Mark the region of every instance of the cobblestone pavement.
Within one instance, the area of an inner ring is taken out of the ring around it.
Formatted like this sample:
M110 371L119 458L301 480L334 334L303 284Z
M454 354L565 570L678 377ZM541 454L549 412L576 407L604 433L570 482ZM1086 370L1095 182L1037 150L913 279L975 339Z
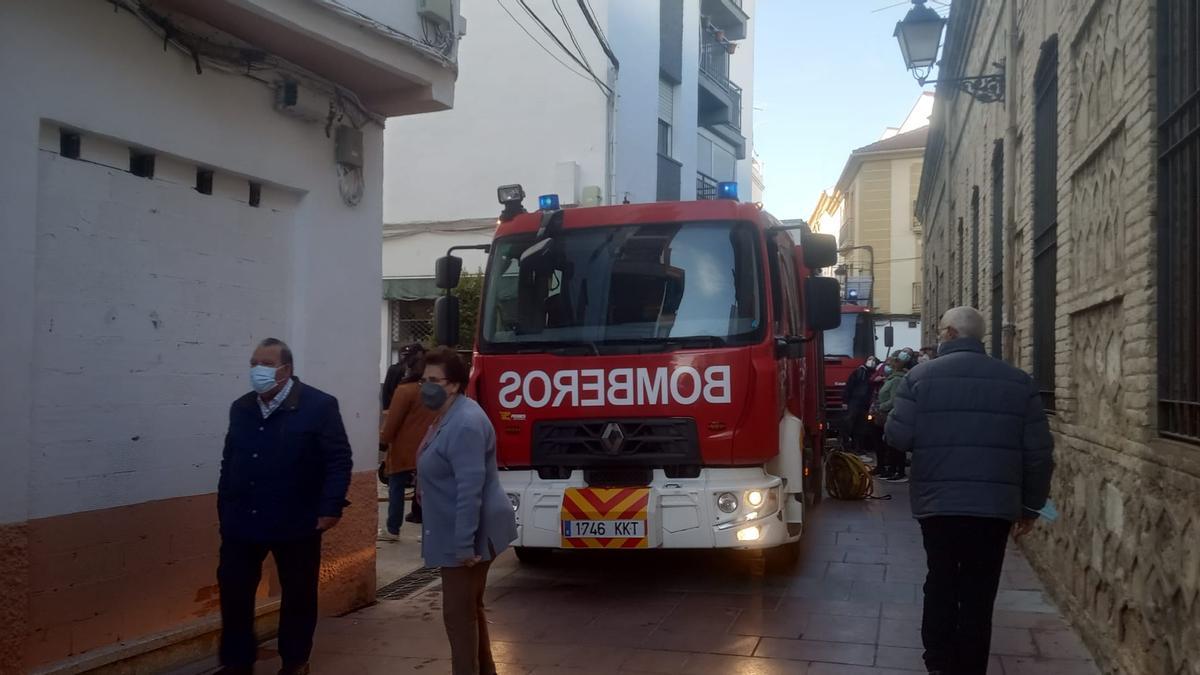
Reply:
M876 675L922 672L919 628L925 560L917 525L910 517L905 486L886 486L896 497L891 501L853 502L825 501L810 517L799 563L787 573L770 573L758 559L726 552L644 552L556 554L551 563L536 567L521 566L508 553L494 566L489 587L490 630L501 673L528 675L650 673L702 675ZM348 616L322 620L317 632L314 673L449 673L448 648L441 624L439 592L434 588L404 600L386 601ZM1091 675L1099 672L1082 644L1042 591L1042 586L1023 556L1010 546L996 607L991 673L998 675ZM262 674L277 666L274 660L260 663Z

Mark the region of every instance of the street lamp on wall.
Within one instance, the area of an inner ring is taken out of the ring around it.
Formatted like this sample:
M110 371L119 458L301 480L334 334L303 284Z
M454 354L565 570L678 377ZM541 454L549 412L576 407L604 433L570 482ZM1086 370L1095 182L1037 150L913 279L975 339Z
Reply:
M937 61L942 34L947 22L932 9L925 6L926 0L912 0L914 6L903 19L897 23L894 34L898 41L906 67L923 87L928 84L944 84L957 87L982 103L1004 101L1005 77L1003 64L996 63L999 72L989 75L939 79L933 82L928 79Z

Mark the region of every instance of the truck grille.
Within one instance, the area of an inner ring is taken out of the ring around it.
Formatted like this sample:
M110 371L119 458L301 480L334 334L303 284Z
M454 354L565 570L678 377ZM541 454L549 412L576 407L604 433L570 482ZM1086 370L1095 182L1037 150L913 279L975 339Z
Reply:
M582 468L633 466L664 468L675 466L700 466L699 442L694 421L686 418L668 418L664 419L620 419L573 421L547 421L534 424L532 458L535 466Z
M843 403L842 394L842 389L839 387L827 387L825 391L825 408L828 413L836 412L839 416L842 412L842 407Z

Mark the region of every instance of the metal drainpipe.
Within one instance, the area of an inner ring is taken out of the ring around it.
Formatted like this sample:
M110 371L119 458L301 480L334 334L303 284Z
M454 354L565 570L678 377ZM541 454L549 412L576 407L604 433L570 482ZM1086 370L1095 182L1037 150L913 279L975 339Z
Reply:
M1007 4L1009 19L1008 54L1005 65L1006 79L1005 105L1008 116L1008 123L1005 134L1005 164L1003 168L1005 185L1005 239L1003 259L1003 310L1004 322L1002 340L1002 350L1005 361L1015 364L1016 348L1016 286L1015 282L1016 268L1015 260L1016 246L1016 144L1018 125L1017 96L1017 84L1019 69L1017 58L1018 40L1017 1L1009 0Z
M617 88L617 83L619 72L616 68L610 65L607 69L608 76L607 78L611 93L606 96L606 186L605 191L608 205L618 204L615 193L615 183L616 171L615 162L616 146L615 123Z

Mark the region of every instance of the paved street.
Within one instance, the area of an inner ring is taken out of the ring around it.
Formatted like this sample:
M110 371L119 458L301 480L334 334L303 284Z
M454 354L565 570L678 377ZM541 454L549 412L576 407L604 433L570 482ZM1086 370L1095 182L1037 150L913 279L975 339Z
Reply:
M535 675L629 673L865 675L922 672L919 624L924 555L903 487L888 486L896 500L865 502L826 501L812 517L799 564L787 574L769 574L759 561L732 554L668 552L558 555L547 566L521 567L509 553L493 569L489 594L494 648L502 673ZM318 630L314 673L449 673L448 649L441 625L439 592L434 588L404 600L386 601L348 616L323 620ZM1042 592L1042 588L1022 555L1009 552L996 610L991 673L1007 675L1090 675L1098 672L1080 642ZM260 664L261 673L273 672L274 660Z

